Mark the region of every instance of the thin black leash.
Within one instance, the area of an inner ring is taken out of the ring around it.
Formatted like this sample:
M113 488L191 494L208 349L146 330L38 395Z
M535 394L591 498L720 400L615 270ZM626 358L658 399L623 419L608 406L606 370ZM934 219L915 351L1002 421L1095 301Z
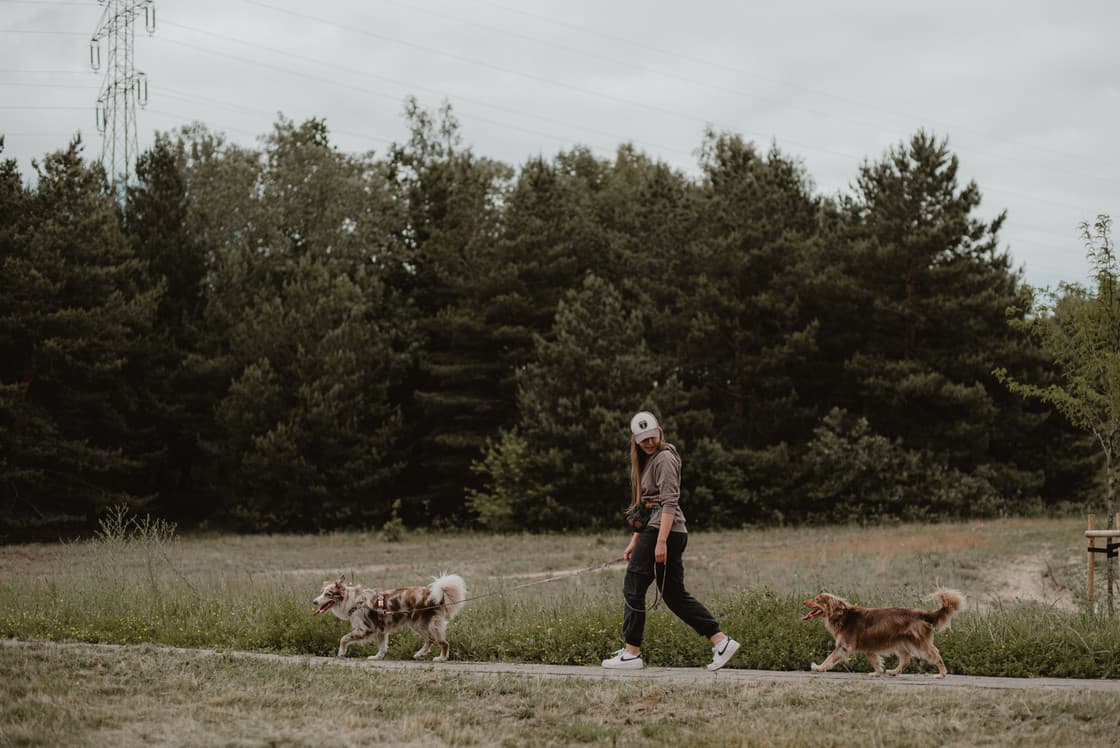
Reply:
M376 612L387 614L404 614L436 609L450 605L458 605L517 590L562 579L566 579L602 569L626 560L621 557L572 572L537 580L507 588L493 591L452 603L443 602L436 605L406 609L390 610L383 608L379 610L367 602L364 606Z
M660 584L657 584L656 566L659 564L665 566L665 562L655 562L654 576L655 580L654 587L655 591L653 603L642 610L634 607L623 597L624 606L634 612L643 613L655 611L663 600L663 591L667 576L667 572L664 568Z

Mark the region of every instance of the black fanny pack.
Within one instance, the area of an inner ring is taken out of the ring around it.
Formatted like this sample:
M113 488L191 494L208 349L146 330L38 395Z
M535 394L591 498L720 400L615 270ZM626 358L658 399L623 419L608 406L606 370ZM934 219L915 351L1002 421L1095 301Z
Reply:
M629 508L625 514L626 521L629 526L636 531L646 528L656 512L660 511L661 505L660 501L652 500L641 500L639 503Z

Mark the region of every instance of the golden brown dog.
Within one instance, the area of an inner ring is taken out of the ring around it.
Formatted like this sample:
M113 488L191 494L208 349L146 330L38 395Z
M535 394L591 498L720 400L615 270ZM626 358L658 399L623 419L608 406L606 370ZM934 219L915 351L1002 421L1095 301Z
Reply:
M886 675L896 675L902 672L914 656L938 667L938 678L946 677L947 671L939 652L933 643L934 632L948 626L951 617L965 606L964 596L956 590L943 589L934 593L933 597L940 600L941 606L937 611L898 607L890 608L866 608L852 605L843 599L827 593L822 593L803 602L811 610L800 620L804 621L823 616L824 624L835 640L835 649L821 665L812 662L811 669L815 672L823 672L846 660L851 653L862 653L867 656L877 677L883 673L881 655L896 654L899 660L896 669L886 671Z

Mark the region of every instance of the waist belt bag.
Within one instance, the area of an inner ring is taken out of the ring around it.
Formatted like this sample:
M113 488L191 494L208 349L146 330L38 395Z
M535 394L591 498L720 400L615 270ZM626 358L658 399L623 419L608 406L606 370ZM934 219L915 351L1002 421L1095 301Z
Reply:
M641 500L639 503L629 508L625 514L626 521L629 526L636 531L646 528L656 512L660 511L661 506L660 501L652 500Z

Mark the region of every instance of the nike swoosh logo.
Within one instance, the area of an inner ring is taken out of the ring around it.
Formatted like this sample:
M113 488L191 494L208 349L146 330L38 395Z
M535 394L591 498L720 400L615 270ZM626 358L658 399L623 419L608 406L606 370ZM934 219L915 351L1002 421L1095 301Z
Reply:
M630 658L620 657L620 662L626 662L641 659L640 656L636 656Z
M717 653L720 655L724 654L730 642L730 638L726 640L724 645L720 651Z

